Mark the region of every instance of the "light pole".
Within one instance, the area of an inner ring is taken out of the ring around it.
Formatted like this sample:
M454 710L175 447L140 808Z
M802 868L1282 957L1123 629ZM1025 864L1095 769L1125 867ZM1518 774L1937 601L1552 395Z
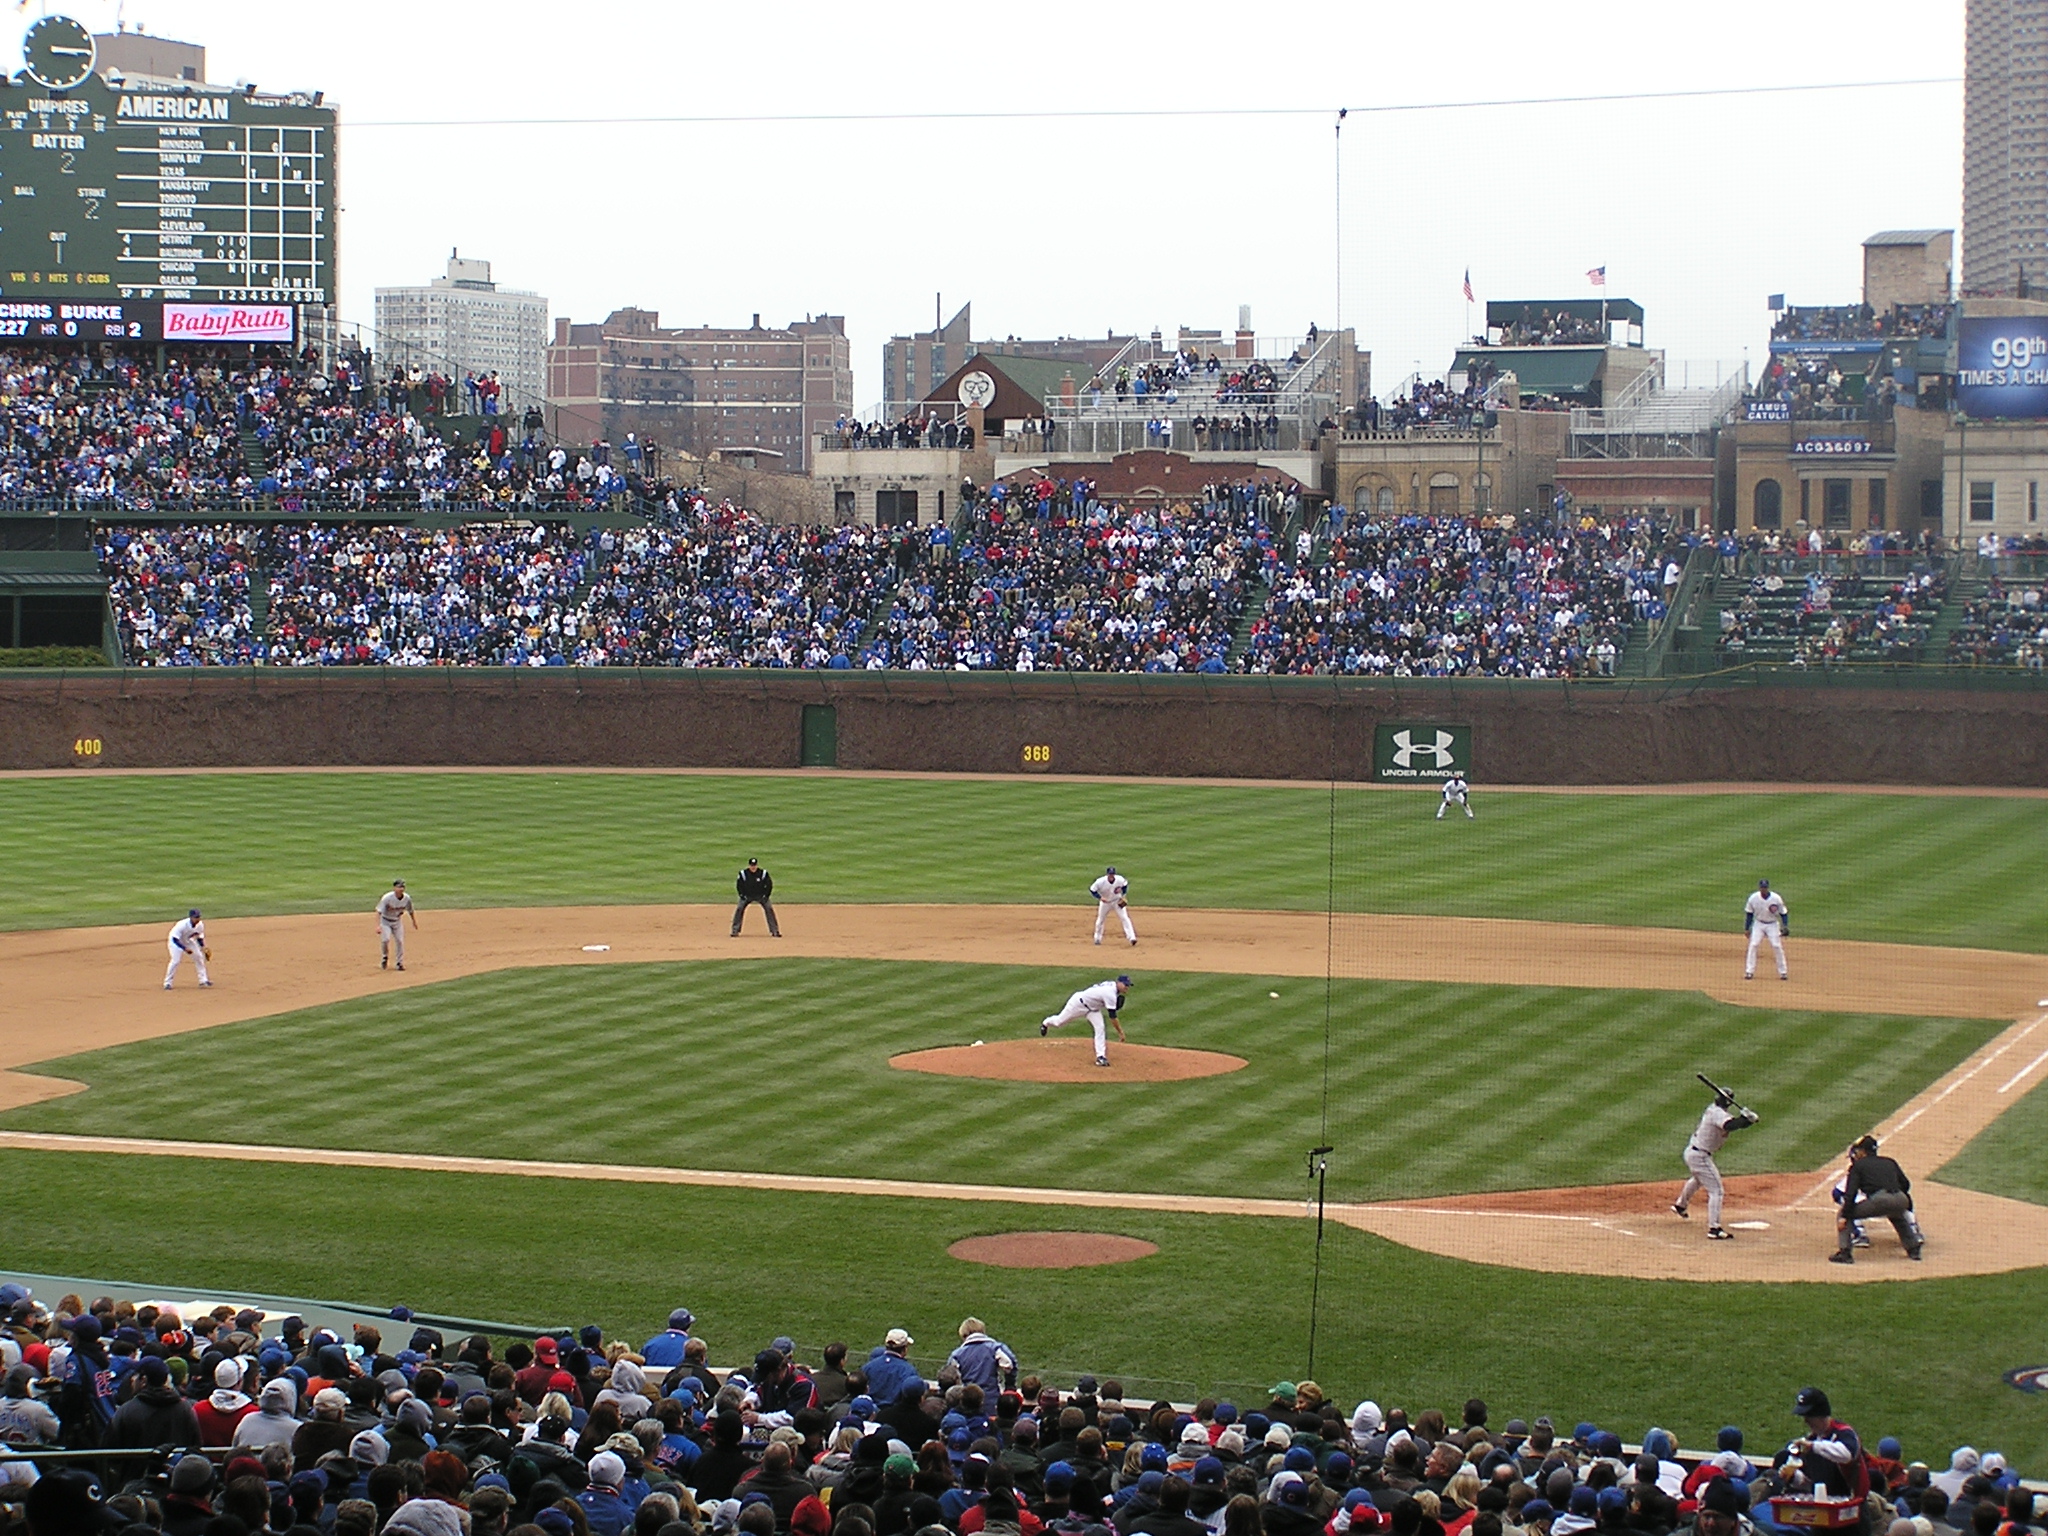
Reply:
M1341 335L1343 328L1342 205L1341 148L1341 133L1343 124L1348 114L1348 108L1340 108L1336 116L1333 139L1333 248L1334 276L1335 332Z

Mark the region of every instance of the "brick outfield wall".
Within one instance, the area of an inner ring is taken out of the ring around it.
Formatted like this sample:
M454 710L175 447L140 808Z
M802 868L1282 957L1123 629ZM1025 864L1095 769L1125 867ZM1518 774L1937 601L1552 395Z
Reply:
M792 767L798 765L803 705L836 706L839 766L850 769L1019 772L1025 744L1048 745L1055 773L1322 779L1369 776L1374 724L1387 720L1471 723L1478 781L1574 784L1730 780L2033 786L2048 784L2048 691L1940 691L1918 688L1305 682L791 673L499 671L329 671L0 674L0 769L324 765ZM81 740L101 744L97 755L79 756Z

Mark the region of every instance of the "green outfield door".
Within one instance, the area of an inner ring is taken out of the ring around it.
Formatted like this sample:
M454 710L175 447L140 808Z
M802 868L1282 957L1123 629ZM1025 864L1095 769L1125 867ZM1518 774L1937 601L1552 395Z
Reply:
M805 705L802 711L800 767L837 767L837 732L836 707L829 705Z

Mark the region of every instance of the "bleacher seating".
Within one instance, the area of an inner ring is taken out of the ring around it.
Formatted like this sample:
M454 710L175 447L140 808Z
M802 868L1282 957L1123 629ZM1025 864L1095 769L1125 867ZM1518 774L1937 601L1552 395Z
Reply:
M1910 662L1919 658L1947 590L1946 567L1933 563L1904 576L1867 576L1856 573L1844 566L1831 572L1813 568L1802 575L1771 574L1724 579L1717 594L1721 604L1720 654L1726 662L1777 663L1801 667L1824 667L1850 661Z
M1947 660L1953 665L1985 665L2018 666L2038 671L2048 664L2048 587L2038 580L2003 582L1993 576L1980 595L1967 602L1948 640Z

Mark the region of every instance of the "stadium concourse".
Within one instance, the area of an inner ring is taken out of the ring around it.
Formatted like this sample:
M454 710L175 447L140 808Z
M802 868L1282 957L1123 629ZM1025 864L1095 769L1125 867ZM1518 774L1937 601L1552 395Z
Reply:
M2003 1456L1964 1446L1931 1461L1872 1424L1859 1437L1816 1386L1786 1405L1806 1422L1800 1440L1725 1426L1713 1451L1682 1452L1668 1430L1645 1426L1632 1449L1591 1403L1575 1426L1507 1416L1477 1396L1447 1411L1360 1400L1348 1413L1313 1380L1277 1382L1242 1406L1215 1395L1190 1405L1132 1400L1114 1376L1078 1375L1070 1388L1045 1380L974 1316L935 1349L896 1326L870 1348L835 1340L814 1351L781 1334L717 1370L694 1312L679 1305L650 1339L617 1338L599 1324L508 1340L442 1332L402 1307L343 1336L293 1315L223 1304L187 1317L172 1303L72 1293L44 1301L15 1283L0 1288L5 1399L0 1399L0 1530L55 1536L117 1531L212 1536L301 1531L329 1536L708 1536L891 1536L1052 1531L1123 1536L1458 1536L1777 1532L1775 1497L1846 1499L1865 1527L1910 1536L2027 1536L2038 1500ZM82 1463L34 1456L58 1446L101 1454Z

